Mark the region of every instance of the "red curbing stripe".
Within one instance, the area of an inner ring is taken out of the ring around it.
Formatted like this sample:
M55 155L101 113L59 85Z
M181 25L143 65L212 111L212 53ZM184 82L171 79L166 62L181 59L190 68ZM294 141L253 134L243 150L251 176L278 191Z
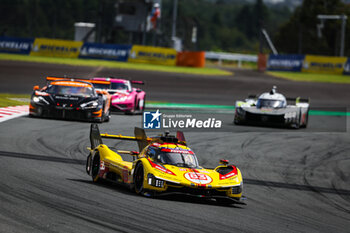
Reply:
M0 110L1 110L11 113L16 113L14 114L19 113L23 112L24 111L15 110L1 109Z
M0 114L10 115L14 115L12 113L4 112L0 111Z
M5 121L9 120L26 115L29 113L29 106L27 105L23 105L19 106L12 106L0 108L0 123Z

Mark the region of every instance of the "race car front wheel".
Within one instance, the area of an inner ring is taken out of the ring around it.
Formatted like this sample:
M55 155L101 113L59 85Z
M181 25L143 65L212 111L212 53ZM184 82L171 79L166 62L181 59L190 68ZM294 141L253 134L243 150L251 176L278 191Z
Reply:
M309 114L308 111L305 115L305 117L304 122L302 126L303 128L307 128Z
M99 154L96 154L93 158L91 166L91 174L93 182L99 182L99 178L100 164L100 158Z
M144 190L143 189L144 171L144 169L142 163L138 163L136 166L134 176L134 188L136 193L138 194L142 194Z
M105 122L109 122L111 116L110 115L110 110L108 110L104 115L104 120Z
M144 99L140 99L138 102L138 108L140 113L142 114L144 112L145 106L145 96Z
M90 175L91 167L92 160L92 156L90 152L88 156L87 155L86 167L86 171L88 175Z

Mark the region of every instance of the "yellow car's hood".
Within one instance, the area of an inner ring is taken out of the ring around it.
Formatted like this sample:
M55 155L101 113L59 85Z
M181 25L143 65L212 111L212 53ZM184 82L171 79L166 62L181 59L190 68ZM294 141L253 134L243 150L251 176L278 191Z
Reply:
M192 187L197 186L212 188L221 188L235 186L240 184L242 180L241 175L238 169L238 167L235 173L224 176L220 175L217 171L211 169L197 168L198 169L191 168L179 167L171 165L163 165L167 169L166 173L159 170L154 175L161 179L180 185Z

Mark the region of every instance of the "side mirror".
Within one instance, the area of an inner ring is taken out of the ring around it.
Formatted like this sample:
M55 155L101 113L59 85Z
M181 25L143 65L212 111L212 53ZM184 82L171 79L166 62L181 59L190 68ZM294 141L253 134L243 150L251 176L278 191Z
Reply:
M229 160L221 159L220 162L220 164L222 164L226 166L229 164Z
M139 152L135 151L130 151L130 155L139 155Z
M34 92L35 91L40 89L38 85L37 85L33 87Z

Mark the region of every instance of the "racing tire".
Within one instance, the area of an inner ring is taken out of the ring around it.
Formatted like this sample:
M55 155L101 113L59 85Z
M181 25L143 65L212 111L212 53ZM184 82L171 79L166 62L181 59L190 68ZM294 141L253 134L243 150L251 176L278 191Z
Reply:
M141 107L141 103L140 105L141 100L139 100L141 99L137 100L137 104L135 108L134 114L139 114L137 115L141 114L140 115L142 114L144 110L144 104L145 106L144 101L143 99L142 105L142 109Z
M140 105L141 100L138 100L138 109L140 114L143 114L145 107L145 96L144 99L142 101L142 105Z
M109 122L109 121L111 117L110 110L108 110L107 113L104 114L104 122Z
M299 112L299 116L296 121L295 124L292 125L292 128L294 129L298 129L302 126L300 125L301 123L301 112Z
M96 183L100 182L99 171L100 173L100 158L99 154L95 154L95 155L92 160L91 165L91 171L92 181Z
M92 156L90 152L88 156L87 155L86 167L86 171L89 176L91 171Z
M103 115L101 118L96 120L96 123L102 123L103 121Z
M302 128L307 128L309 115L309 111L308 113L307 111L306 115L305 119L306 117L305 122L302 126Z
M233 123L233 124L238 125L242 125L242 122L236 119L236 118L235 116Z
M144 190L143 186L144 178L144 169L142 164L141 162L136 165L136 166L134 174L134 189L137 194L143 194Z

